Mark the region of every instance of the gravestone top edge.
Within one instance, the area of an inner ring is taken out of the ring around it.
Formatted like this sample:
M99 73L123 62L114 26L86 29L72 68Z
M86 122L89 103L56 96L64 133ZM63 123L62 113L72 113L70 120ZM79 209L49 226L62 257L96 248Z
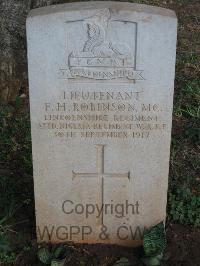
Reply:
M176 14L173 10L155 6L127 2L109 1L89 1L87 2L77 2L69 3L54 5L32 9L29 13L27 17L27 20L32 17L39 16L48 15L57 13L70 12L89 9L90 10L104 8L112 8L116 10L123 11L138 12L169 17L176 19L177 19Z

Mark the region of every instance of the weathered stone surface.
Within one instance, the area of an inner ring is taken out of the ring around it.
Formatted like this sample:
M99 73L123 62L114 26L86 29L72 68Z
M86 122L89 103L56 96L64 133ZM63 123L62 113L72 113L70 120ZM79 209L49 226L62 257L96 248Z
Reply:
M124 245L139 245L144 228L151 226L165 219L166 211L167 191L173 93L176 40L176 19L174 11L142 5L114 2L92 2L61 5L31 11L27 21L29 71L33 152L35 195L38 241L49 241L54 242L69 241L95 243L114 243ZM45 229L51 233L49 237Z

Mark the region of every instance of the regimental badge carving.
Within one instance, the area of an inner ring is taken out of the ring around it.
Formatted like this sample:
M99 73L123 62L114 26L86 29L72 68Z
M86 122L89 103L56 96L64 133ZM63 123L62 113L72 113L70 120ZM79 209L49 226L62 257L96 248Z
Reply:
M84 35L85 40L77 47L68 52L67 56L68 68L64 68L60 69L60 78L75 79L82 79L107 80L121 79L126 80L143 80L142 71L136 70L136 53L137 37L136 30L137 24L133 22L122 21L111 18L111 14L109 9L102 9L96 14L88 18L81 20L81 25ZM130 31L130 36L128 36L128 40L123 40L123 26L127 31L127 35ZM80 21L68 21L68 23L79 23L80 26ZM127 42L132 38L132 44ZM121 31L121 39L120 36L120 29Z

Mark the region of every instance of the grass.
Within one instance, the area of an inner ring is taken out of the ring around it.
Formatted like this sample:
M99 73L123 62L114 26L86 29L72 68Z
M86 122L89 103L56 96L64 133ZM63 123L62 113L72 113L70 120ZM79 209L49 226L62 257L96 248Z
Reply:
M198 41L200 33L198 13L199 14L200 8L197 1L181 0L175 1L145 0L143 1L131 1L135 2L155 5L175 9L179 20L176 73L172 139L169 182L168 205L168 220L183 224L189 224L193 226L200 226L200 176L197 175L200 173L200 160L199 155L200 133L199 123L200 113L200 79L199 52ZM22 252L29 252L33 249L29 247L32 236L32 226L34 226L34 206L31 151L30 122L29 113L26 106L19 97L14 104L10 105L1 105L0 110L0 196L0 261L6 265L12 264Z
M195 1L179 1L184 3L181 8L176 11L179 19L177 56L174 105L172 138L170 174L169 185L168 216L177 222L185 224L191 224L196 226L200 226L200 180L198 176L200 163L199 153L200 135L199 119L200 117L200 78L199 53L198 40L200 36L199 19L198 15L199 11L199 5L197 6Z
M0 204L0 261L9 264L13 259L15 262L15 256L16 246L18 246L17 250L21 250L25 243L23 239L23 235L30 231L34 223L33 188L32 169L31 148L30 125L29 113L23 107L20 103L20 99L16 99L16 101L12 106L4 105L0 106L0 145L1 149L0 158L0 193L1 197ZM24 226L26 230L21 230Z

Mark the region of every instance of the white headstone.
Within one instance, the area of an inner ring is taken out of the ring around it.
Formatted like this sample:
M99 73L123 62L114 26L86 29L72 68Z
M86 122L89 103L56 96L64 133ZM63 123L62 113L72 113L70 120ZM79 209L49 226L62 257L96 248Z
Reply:
M67 241L94 243L113 243L123 245L140 245L144 229L165 220L166 212L170 143L172 115L177 23L174 11L161 8L143 5L107 1L101 2L71 3L32 10L27 20L28 56L31 114L36 214L38 241L60 242Z

